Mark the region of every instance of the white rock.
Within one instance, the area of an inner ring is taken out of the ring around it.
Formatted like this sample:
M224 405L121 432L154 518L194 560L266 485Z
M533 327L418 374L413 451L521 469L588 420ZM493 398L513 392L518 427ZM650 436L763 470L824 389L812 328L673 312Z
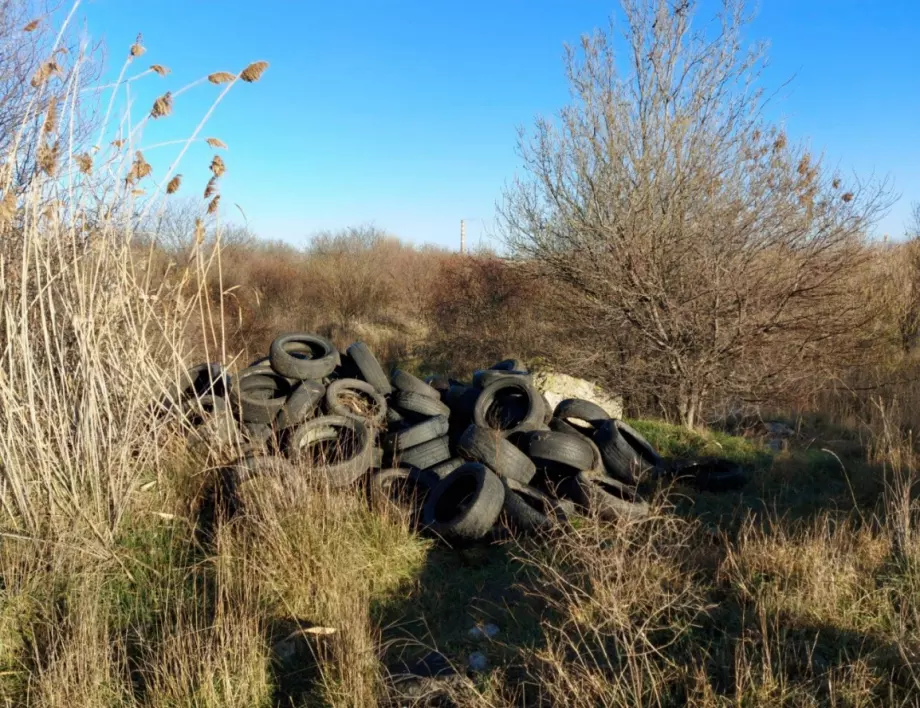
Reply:
M564 374L547 371L543 371L534 374L533 378L536 386L545 396L554 409L563 399L576 398L593 402L602 408L613 418L620 419L623 411L622 398L611 394L592 382Z

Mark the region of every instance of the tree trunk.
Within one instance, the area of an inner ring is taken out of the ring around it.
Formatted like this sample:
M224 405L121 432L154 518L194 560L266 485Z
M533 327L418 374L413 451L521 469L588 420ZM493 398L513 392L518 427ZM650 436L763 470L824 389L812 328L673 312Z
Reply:
M688 386L681 390L678 396L678 413L681 424L688 429L693 429L699 422L702 410L703 394L700 390L693 386Z

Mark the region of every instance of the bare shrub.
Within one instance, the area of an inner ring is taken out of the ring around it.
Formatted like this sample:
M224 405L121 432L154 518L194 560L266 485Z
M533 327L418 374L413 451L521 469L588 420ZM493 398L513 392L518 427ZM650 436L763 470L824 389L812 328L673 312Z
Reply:
M473 370L510 356L530 358L538 354L542 356L553 349L554 342L548 336L553 313L542 306L549 301L540 290L541 286L526 269L489 254L457 256L443 261L429 293L427 313L430 334L422 350L424 358L433 369L466 376Z
M616 333L629 332L632 352L625 359L641 358L649 365L643 371L609 361L610 373L626 388L656 387L671 413L691 427L714 394L755 400L819 382L830 364L851 363L861 355L865 341L856 336L871 317L862 300L852 297L853 280L867 257L864 241L867 230L888 201L884 185L845 185L803 146L796 145L763 117L764 94L756 88L761 52L743 48L742 33L748 19L743 0L725 0L711 34L691 28L696 2L675 4L662 0L625 1L626 52L621 58L613 47L616 28L584 38L579 50L568 49L566 67L574 101L555 119L539 119L532 136L522 135L519 146L527 176L506 190L502 213L506 241L516 255L539 264L545 274L568 285L580 297L570 316L595 329L598 347L616 347Z
M61 121L67 119L68 109L65 99L74 89L79 90L91 84L99 75L95 47L82 48L73 33L67 33L59 44L55 44L55 28L50 20L53 12L60 8L57 2L24 3L5 0L0 3L0 153L6 173L0 183L2 189L12 188L21 193L43 168L57 167L48 160L59 148L55 148L62 136L57 130ZM79 153L93 123L84 115L74 126L73 134L67 136L69 152Z

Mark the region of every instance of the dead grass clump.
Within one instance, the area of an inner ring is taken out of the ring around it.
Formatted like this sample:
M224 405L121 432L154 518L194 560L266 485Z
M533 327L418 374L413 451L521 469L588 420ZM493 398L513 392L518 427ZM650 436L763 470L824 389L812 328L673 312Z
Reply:
M61 579L68 585L64 597L67 609L54 628L46 631L48 643L38 649L42 656L34 672L33 705L51 708L65 708L78 705L119 705L129 701L132 694L124 669L124 645L111 642L110 617L113 608L102 600L99 573L88 573L84 575L71 575ZM49 617L46 621L56 621Z
M534 549L523 547L517 552L533 577L533 588L550 610L542 625L544 645L533 657L543 696L553 705L583 706L612 705L652 705L667 702L667 695L680 691L682 668L668 652L684 640L697 618L707 610L703 592L685 563L692 526L675 518L657 517L646 522L610 524L591 519L553 543Z
M204 626L199 618L180 618L177 623L158 644L158 650L144 669L147 686L146 705L165 708L169 706L192 705L208 708L270 706L273 689L270 670L270 654L263 627L258 616L252 614L252 608L234 598L233 603L219 608L214 622Z
M280 690L292 698L310 696L315 701L333 705L375 705L381 687L380 668L377 656L378 632L370 613L374 600L384 598L417 572L424 560L427 545L412 537L407 526L375 515L351 490L336 494L316 490L293 495L287 504L261 505L258 516L247 515L222 530L219 540L221 572L229 584L245 583L274 627L275 651L284 655L279 672ZM305 661L312 669L296 664Z
M886 535L843 521L837 521L825 513L809 524L790 530L780 521L769 521L764 528L750 518L740 533L737 543L730 548L719 572L724 582L730 583L744 601L755 601L771 614L782 613L805 622L826 624L852 631L872 631L889 622L894 611L889 594L878 587L877 578L890 557L890 540Z

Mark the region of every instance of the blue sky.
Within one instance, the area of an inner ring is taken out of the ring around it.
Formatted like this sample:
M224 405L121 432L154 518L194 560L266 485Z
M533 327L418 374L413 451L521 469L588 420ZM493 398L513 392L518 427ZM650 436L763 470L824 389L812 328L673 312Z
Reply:
M166 79L151 75L131 86L141 116L155 96L215 70L237 71L253 60L268 60L272 66L257 85L236 85L202 132L228 142L222 203L229 218L239 218L237 203L259 235L302 245L317 230L371 222L413 242L457 247L460 218L467 218L470 241L488 240L502 187L520 168L514 151L517 126L530 126L537 114L552 114L568 100L562 65L563 44L605 23L618 4L593 0L246 0L84 0L76 17L92 37L107 42L109 74L117 73L127 48L142 31L147 52L137 68L160 62L173 71ZM762 0L748 38L770 42L770 63L763 86L774 89L793 76L771 109L793 138L803 139L846 172L889 174L902 198L877 230L901 235L911 201L920 198L920 0ZM148 145L189 135L216 95L219 88L204 84L177 98L174 115L149 125L142 141ZM182 166L186 194L201 194L211 152L201 144L190 150ZM169 162L175 147L162 147L146 154L155 169Z

